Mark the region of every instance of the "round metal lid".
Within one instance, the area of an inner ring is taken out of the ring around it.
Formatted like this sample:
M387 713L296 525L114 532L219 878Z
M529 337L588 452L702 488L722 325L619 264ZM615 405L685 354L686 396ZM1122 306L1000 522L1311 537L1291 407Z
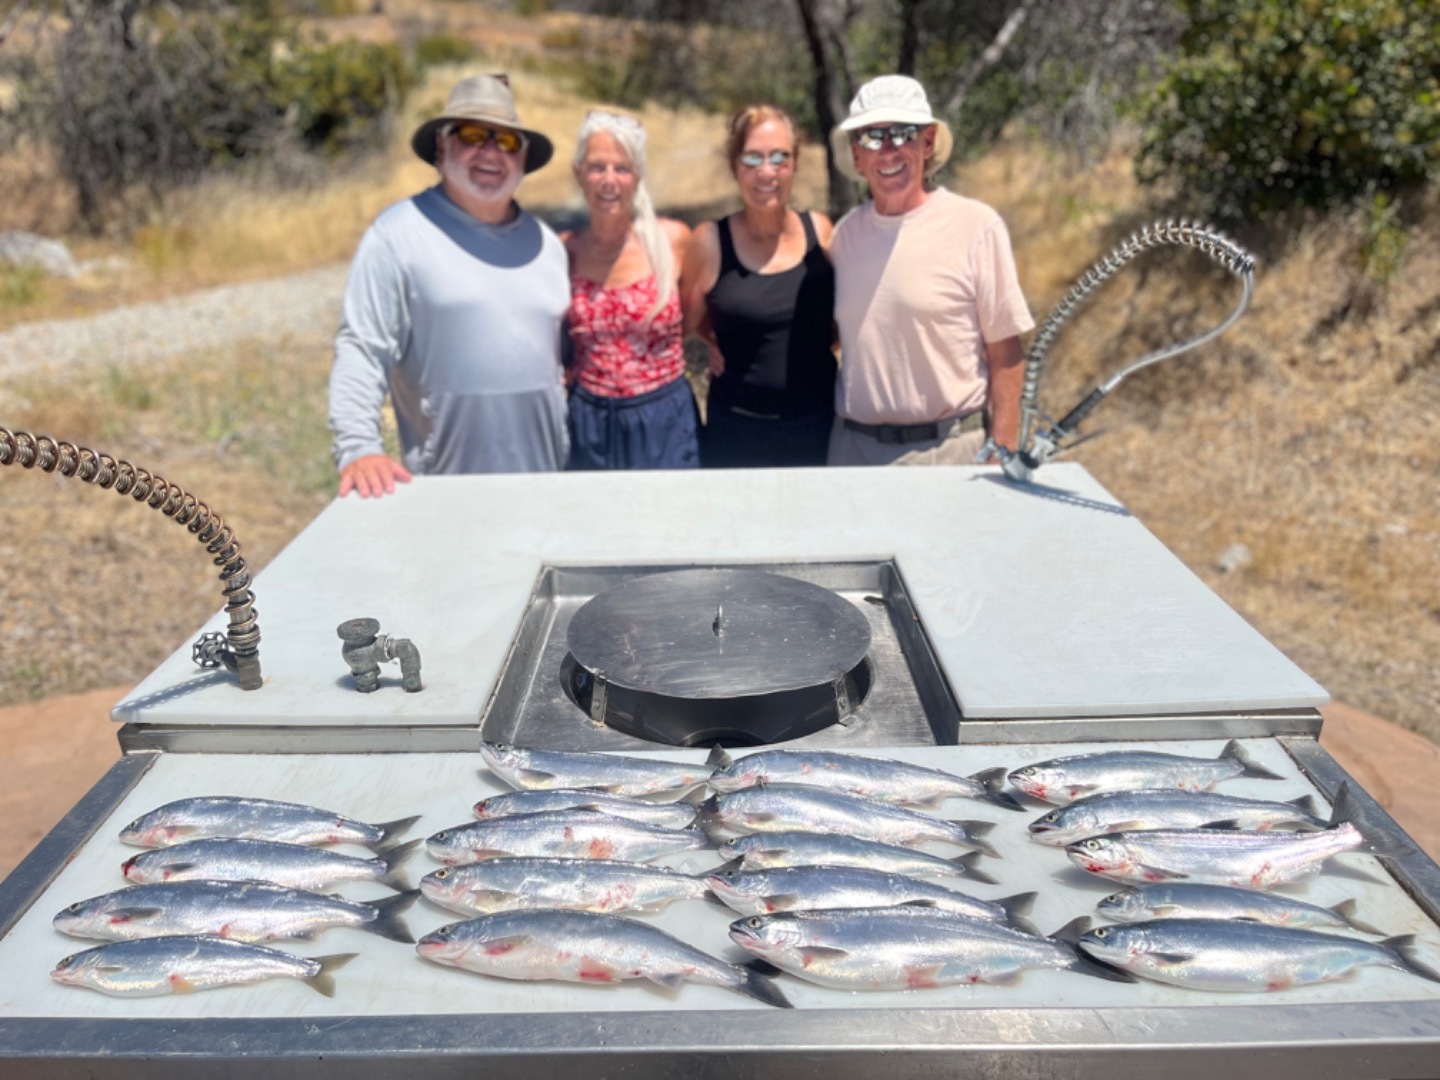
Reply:
M567 632L567 645L577 662L616 686L682 698L728 698L765 694L825 684L859 664L870 648L871 634L866 615L832 591L810 583L768 572L728 569L698 569L652 574L624 583L593 597L575 613Z

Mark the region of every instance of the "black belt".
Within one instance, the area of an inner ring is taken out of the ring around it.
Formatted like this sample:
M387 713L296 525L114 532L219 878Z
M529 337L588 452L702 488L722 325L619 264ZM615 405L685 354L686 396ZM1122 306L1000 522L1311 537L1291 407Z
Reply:
M846 428L874 438L881 443L898 444L938 440L956 431L965 432L982 429L983 425L983 410L977 410L962 417L931 423L907 425L883 424L867 424L844 418L843 423Z

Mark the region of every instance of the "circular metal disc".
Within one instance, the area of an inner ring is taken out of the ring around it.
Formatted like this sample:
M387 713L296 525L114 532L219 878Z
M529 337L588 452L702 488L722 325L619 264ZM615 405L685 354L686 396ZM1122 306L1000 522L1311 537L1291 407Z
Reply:
M823 684L859 665L870 647L871 633L865 615L835 593L818 585L766 572L728 569L697 569L654 574L628 581L592 598L576 612L568 628L567 644L577 662L617 686L683 698L724 698L757 695Z

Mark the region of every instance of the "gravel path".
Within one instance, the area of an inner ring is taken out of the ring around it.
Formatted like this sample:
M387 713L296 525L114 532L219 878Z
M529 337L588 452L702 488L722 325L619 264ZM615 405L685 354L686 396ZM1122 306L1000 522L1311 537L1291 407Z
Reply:
M209 289L120 308L85 317L37 321L0 332L0 377L21 372L58 371L90 364L141 364L241 341L278 341L304 336L329 336L335 332L348 265L339 264L288 276Z

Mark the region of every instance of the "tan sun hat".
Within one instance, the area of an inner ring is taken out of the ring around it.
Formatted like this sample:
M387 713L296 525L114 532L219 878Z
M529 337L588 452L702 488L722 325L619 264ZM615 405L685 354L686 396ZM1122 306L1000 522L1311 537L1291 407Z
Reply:
M862 86L850 104L849 116L835 127L830 136L833 156L836 165L847 177L858 182L864 182L855 167L850 144L850 132L874 126L896 124L935 125L937 129L934 154L926 161L925 174L931 176L948 161L953 149L953 136L947 124L934 116L923 86L913 78L900 75L886 75L873 79Z
M508 128L526 135L527 144L523 169L527 174L547 165L553 154L553 143L542 133L523 127L519 120L507 74L472 76L461 81L453 89L443 114L422 124L412 136L411 145L415 153L428 164L435 164L437 152L437 139L442 128L447 124L467 120L478 121Z

